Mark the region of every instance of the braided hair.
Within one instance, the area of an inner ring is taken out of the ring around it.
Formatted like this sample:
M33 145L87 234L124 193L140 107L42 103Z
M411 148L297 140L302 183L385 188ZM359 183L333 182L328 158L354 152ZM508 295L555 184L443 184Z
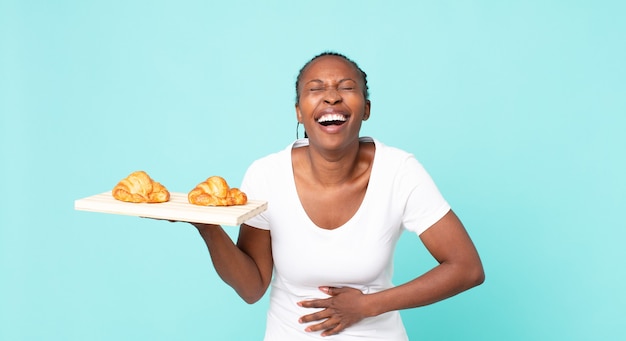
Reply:
M307 62L300 70L297 77L295 85L296 95L296 104L300 103L299 102L300 92L299 87L302 75L304 71L312 62L321 57L326 56L334 56L342 58L354 66L358 70L362 77L364 86L363 90L363 94L366 100L370 99L369 98L369 93L367 81L367 76L365 72L355 62L344 55L339 53L330 51L327 51L317 55Z

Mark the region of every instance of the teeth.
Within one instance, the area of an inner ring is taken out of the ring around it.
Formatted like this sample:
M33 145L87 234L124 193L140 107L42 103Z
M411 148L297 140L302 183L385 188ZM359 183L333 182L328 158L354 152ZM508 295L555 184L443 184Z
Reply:
M346 121L346 117L344 115L338 114L325 114L316 121L319 123L333 121Z

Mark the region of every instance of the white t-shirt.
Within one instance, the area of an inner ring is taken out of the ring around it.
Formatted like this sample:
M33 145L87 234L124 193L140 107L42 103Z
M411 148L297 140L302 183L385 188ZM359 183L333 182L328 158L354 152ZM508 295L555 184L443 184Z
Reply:
M334 336L321 338L320 332L304 332L306 325L298 323L299 317L315 312L315 309L298 307L297 302L308 299L329 297L317 288L321 286L354 287L367 294L377 292L392 287L393 257L395 246L404 228L420 234L444 216L451 209L425 170L412 155L399 149L387 146L372 138L361 138L361 141L374 142L376 149L369 182L362 204L352 218L342 226L332 230L319 228L310 220L300 202L296 189L292 168L291 149L308 145L308 139L299 139L283 150L260 159L251 164L240 187L251 198L268 201L268 210L246 222L249 226L270 230L274 263L274 269L265 337L265 341L332 340L408 340L399 312L395 311L365 319Z

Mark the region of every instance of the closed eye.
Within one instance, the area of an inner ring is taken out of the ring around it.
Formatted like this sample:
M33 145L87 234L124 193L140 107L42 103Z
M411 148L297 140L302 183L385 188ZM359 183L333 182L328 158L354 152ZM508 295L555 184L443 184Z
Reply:
M342 79L339 83L338 90L345 91L352 91L356 89L357 87L357 85L355 81L351 79Z

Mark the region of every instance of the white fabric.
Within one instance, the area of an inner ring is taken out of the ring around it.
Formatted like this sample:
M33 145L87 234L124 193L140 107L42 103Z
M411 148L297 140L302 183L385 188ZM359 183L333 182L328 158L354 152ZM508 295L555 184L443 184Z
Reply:
M333 230L320 229L309 219L300 202L296 190L292 169L291 154L292 149L308 145L308 139L298 140L283 150L255 161L246 172L241 188L251 198L267 200L269 209L245 223L257 228L270 230L275 268L271 291L265 340L269 341L330 339L335 340L408 340L399 312L395 311L363 320L335 336L321 338L319 334L303 332L306 326L298 323L298 318L316 310L298 307L296 303L302 300L328 297L319 290L319 286L347 286L360 289L365 293L373 293L392 287L393 257L394 250L403 228L420 234L444 216L450 209L429 175L412 155L369 138L361 138L375 143L376 150L369 183L363 202L355 214L347 223Z

